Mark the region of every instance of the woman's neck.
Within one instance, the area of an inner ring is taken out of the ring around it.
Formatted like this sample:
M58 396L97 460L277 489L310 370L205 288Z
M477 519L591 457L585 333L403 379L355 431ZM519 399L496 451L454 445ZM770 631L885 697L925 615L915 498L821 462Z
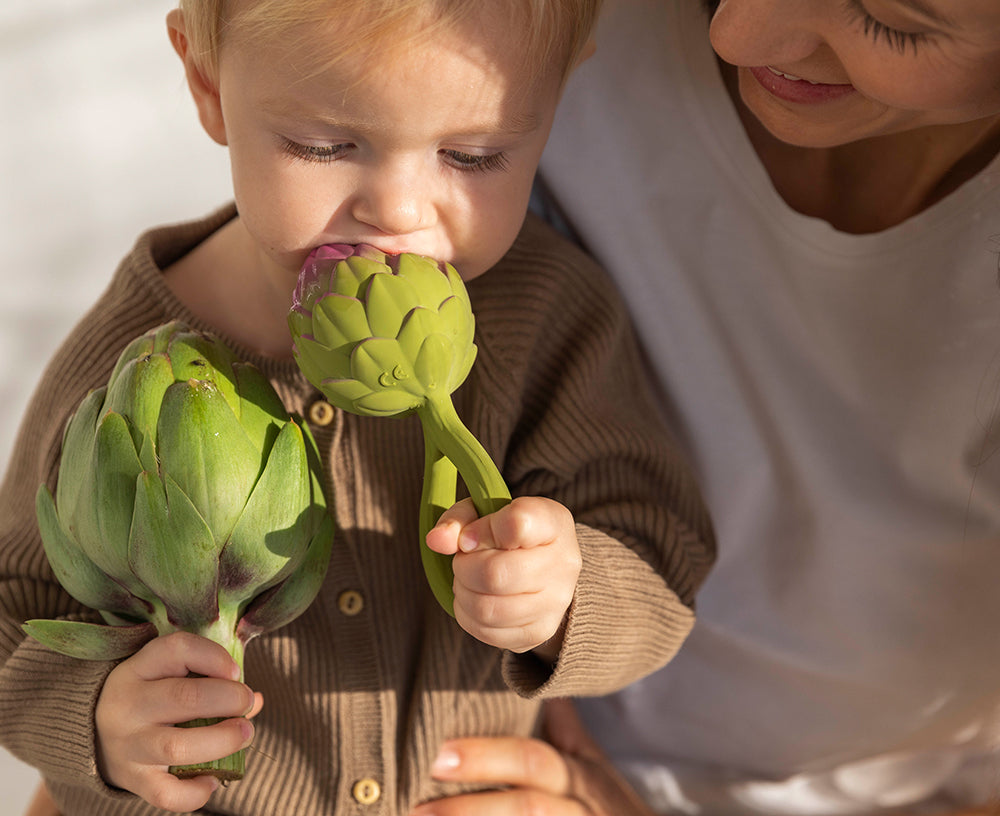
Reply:
M864 140L832 148L801 148L779 141L768 132L740 100L733 69L722 66L727 86L750 140L780 196L796 212L823 219L841 231L857 234L877 232L899 224L931 206L980 172L1000 153L1000 117L954 125L932 127Z

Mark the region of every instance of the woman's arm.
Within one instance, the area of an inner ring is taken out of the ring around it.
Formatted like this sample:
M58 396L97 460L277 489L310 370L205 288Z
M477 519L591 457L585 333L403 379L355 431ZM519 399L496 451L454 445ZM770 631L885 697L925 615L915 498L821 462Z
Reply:
M546 702L544 716L545 740L500 737L456 739L445 744L434 767L435 777L446 781L494 784L506 789L485 793L461 795L421 805L410 816L523 816L526 812L543 816L656 816L616 770L583 726L570 700L557 699ZM995 816L996 810L985 807L954 811L940 816ZM895 811L895 816L909 816Z
M523 738L471 738L452 740L445 744L434 766L435 777L442 780L506 785L511 787L501 791L462 795L421 805L410 816L518 816L528 812L542 816L655 816L620 776L584 728L570 700L559 699L546 702L544 726L548 741Z

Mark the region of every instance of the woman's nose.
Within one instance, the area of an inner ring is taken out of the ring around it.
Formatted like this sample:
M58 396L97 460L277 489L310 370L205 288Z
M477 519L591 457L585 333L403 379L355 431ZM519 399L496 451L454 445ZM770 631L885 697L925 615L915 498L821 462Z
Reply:
M367 176L353 202L352 213L355 219L386 234L401 235L412 233L430 226L430 214L433 209L430 198L429 186L421 181L419 174L411 170L385 168Z
M711 21L710 36L713 47L722 59L731 64L742 66L777 65L790 65L806 59L824 44L826 27L837 22L829 13L832 6L828 0L722 0Z

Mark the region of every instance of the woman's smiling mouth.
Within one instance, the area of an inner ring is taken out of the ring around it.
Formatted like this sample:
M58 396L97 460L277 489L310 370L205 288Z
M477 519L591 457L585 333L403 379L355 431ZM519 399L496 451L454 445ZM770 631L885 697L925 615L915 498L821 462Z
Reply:
M817 82L784 72L769 66L757 66L746 69L767 92L784 101L799 104L818 104L827 103L844 97L854 92L854 87L850 84L832 84Z

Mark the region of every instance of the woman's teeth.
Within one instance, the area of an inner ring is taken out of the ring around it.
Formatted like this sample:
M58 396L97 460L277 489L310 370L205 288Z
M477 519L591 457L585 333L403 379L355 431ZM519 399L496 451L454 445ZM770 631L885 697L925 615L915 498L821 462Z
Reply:
M788 80L795 81L803 81L813 85L823 84L821 83L815 82L808 80L804 80L803 78L780 71L770 66L766 66L769 71L776 76L780 76Z

